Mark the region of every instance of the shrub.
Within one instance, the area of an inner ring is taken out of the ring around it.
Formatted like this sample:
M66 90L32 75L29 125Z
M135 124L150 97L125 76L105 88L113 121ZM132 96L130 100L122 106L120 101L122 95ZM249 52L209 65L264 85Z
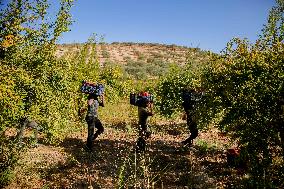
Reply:
M215 115L221 115L222 118L218 125L220 129L229 133L239 142L246 151L250 164L250 173L252 174L254 186L266 186L267 182L271 182L272 177L268 174L272 170L273 156L278 153L276 149L282 146L278 134L282 132L281 127L277 123L280 117L279 106L279 99L283 89L284 78L283 75L284 71L283 56L284 47L283 42L283 14L284 6L283 1L277 1L278 5L273 8L269 16L268 23L264 29L263 33L255 44L249 44L248 40L243 40L236 38L231 40L228 44L224 52L219 56L212 56L212 60L210 65L207 70L203 73L202 80L207 92L207 106L208 112L202 116Z

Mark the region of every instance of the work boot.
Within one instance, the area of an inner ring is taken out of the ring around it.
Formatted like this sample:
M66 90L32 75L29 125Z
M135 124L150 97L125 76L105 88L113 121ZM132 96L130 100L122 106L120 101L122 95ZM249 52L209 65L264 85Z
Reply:
M84 150L88 152L92 152L92 147L90 147L87 145L86 144L83 148Z

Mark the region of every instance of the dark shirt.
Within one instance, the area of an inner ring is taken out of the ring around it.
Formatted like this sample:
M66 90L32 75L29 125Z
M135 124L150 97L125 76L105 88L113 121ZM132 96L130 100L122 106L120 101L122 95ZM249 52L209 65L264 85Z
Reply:
M87 117L88 116L93 117L98 117L98 111L97 113L99 105L99 104L98 100L94 100L92 104L90 105L88 105Z
M183 97L183 101L182 105L186 113L187 111L187 114L190 110L193 111L195 110L197 105L201 100L201 99L204 95L203 91L202 93L196 92L184 92Z
M153 115L152 112L150 112L147 108L143 107L138 107L138 114L139 120L138 124L143 126L147 124L147 120L148 116L152 116Z

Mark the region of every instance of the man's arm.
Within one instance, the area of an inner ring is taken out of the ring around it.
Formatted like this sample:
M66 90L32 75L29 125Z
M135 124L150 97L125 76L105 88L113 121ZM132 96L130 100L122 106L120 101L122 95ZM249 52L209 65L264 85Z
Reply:
M153 110L153 103L150 103L148 107L149 107L147 112L148 116L153 116L154 115Z
M104 107L104 95L103 93L100 97L99 105L103 107Z

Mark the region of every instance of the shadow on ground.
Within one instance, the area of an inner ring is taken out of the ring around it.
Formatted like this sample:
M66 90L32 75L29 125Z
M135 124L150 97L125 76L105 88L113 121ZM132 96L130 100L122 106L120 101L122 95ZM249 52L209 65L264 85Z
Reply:
M150 139L147 143L146 153L136 154L134 148L136 142L125 139L123 140L112 139L114 140L104 139L95 140L93 151L91 152L85 150L85 142L80 138L66 138L60 145L63 149L64 153L68 156L66 162L58 164L47 169L45 175L45 179L49 185L55 188L87 188L91 186L94 188L118 188L119 186L123 188L145 188L150 184L156 188L185 188L186 186L196 188L214 188L220 185L225 186L230 186L231 180L226 183L218 184L218 182L233 178L232 170L226 166L226 160L222 151L215 149L207 149L207 151L196 145L189 148L183 148L175 141L154 140Z

